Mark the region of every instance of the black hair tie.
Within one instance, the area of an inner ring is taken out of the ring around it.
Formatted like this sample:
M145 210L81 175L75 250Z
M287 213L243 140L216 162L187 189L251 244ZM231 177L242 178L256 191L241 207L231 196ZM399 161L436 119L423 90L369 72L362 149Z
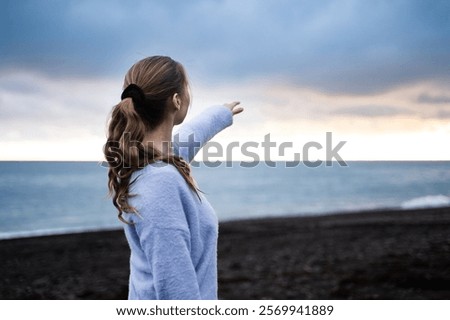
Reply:
M145 102L146 98L145 94L141 88L135 84L129 84L124 90L121 96L122 100L126 98L132 98L133 102L139 105L143 104Z
M124 90L121 96L121 99L130 98L132 99L135 111L152 127L156 127L164 119L166 99L156 99L150 95L146 95L142 89L138 85L134 84L129 84Z

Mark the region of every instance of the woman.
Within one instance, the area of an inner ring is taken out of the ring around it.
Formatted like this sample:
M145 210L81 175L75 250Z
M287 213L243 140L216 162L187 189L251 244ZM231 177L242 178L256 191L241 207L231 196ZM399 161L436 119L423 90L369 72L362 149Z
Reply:
M182 65L168 57L154 56L142 60L133 65L126 75L121 100L112 110L104 152L109 165L109 189L115 206L119 212L119 217L124 223L125 233L131 250L130 263L129 299L217 299L217 246L218 224L217 217L206 199L198 189L190 172L189 163L201 146L223 129L232 124L232 116L243 111L238 102L212 107L190 122L182 126L172 143L173 126L183 123L190 104L190 98L187 77Z

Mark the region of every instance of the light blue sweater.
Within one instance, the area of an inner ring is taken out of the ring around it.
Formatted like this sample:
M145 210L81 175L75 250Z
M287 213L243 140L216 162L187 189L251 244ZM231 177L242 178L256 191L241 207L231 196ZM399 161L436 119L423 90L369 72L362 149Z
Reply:
M125 232L131 251L130 264L129 299L164 299L168 300L201 299L217 299L217 251L218 221L214 211L204 196L200 193L201 201L189 187L182 176L174 166L158 161L134 173L131 179L138 178L130 189L130 193L137 196L130 198L130 204L137 209L139 214L124 214L125 219L135 224L125 226ZM190 162L201 147L217 133L232 124L232 112L224 106L216 106L208 109L188 123L183 124L173 142L174 152Z

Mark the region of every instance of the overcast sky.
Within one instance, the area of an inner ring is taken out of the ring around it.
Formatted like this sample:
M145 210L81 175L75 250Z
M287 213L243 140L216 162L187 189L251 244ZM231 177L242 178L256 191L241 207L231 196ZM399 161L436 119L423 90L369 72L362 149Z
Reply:
M333 139L347 141L341 154L349 159L450 159L450 1L297 1L93 1L2 1L0 19L0 160L101 160L101 150L105 136L105 124L108 113L120 96L123 76L134 62L149 55L168 55L184 64L192 82L194 102L190 117L199 112L207 105L240 99L246 109L233 128L217 137L219 142L261 140L268 132L278 141L291 141L301 149L302 143L311 140L325 143L325 132L333 131Z

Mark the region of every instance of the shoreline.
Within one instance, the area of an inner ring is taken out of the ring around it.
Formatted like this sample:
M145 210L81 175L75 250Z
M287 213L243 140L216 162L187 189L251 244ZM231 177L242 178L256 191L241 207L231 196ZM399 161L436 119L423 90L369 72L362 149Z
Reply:
M273 219L298 218L325 217L327 216L357 214L372 214L378 212L391 212L396 211L400 212L405 210L410 211L446 208L442 206L417 208L403 208L399 206L394 207L382 207L370 209L338 210L340 211L310 212L300 214L296 213L290 213L271 215L266 215L247 218L233 218L221 220L219 222L220 224L244 221L268 220ZM123 227L119 226L87 227L71 227L65 228L45 229L29 231L0 232L0 242L4 240L11 240L31 238L38 238L50 236L72 235L86 233L92 233L110 231L121 231Z
M450 207L407 210L380 210L330 214L315 216L290 216L226 221L220 223L218 253L219 299L450 299L450 226ZM0 252L3 262L0 266L0 299L127 299L129 266L128 268L129 249L122 230L101 231L0 240Z

